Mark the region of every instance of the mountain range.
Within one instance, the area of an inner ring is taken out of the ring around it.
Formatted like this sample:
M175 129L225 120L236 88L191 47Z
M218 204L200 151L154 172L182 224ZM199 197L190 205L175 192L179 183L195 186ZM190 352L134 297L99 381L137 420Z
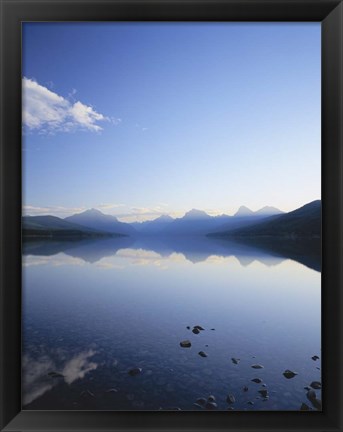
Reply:
M24 216L22 219L22 229L24 237L84 237L103 236L108 234L89 227L82 226L51 215L46 216Z
M23 230L24 236L102 236L106 235L117 236L128 236L132 237L157 235L162 236L182 236L213 235L221 237L233 236L237 237L262 236L304 236L319 235L320 227L320 201L315 201L301 208L289 213L284 213L274 207L265 207L255 212L242 205L232 217L225 214L218 216L211 216L201 210L193 209L189 211L182 217L174 219L167 215L163 215L152 221L130 223L120 222L115 216L107 215L96 209L91 209L62 219L54 216L23 216Z
M249 226L208 234L218 237L248 238L265 237L297 239L321 238L321 200L316 200L288 213L280 215L272 216L266 218L258 223L250 224Z
M135 229L129 224L118 221L116 217L111 215L107 215L96 209L92 208L81 213L70 216L63 219L68 222L74 223L87 228L91 228L96 230L114 234L131 235L135 234Z

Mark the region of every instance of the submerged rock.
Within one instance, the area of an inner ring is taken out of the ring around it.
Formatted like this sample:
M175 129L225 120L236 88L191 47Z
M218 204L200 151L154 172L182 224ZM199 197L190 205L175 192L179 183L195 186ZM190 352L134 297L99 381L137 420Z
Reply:
M201 351L197 354L202 357L207 357L207 354L203 351Z
M106 393L117 393L118 391L118 390L114 388L109 388L111 389L106 390Z
M230 406L226 409L229 410L233 410L235 409L231 406Z
M216 399L214 395L210 395L208 398L208 401L211 402L215 402Z
M232 362L233 363L237 365L240 361L240 359L236 358L231 358Z
M217 404L214 402L207 402L205 406L205 409L208 410L216 410L217 408Z
M301 411L306 411L310 410L310 408L307 404L303 403L302 404L300 408Z
M314 390L309 390L306 395L309 400L312 401L314 399L316 399L316 394Z
M211 328L211 331L215 331L215 328Z
M259 364L253 364L251 367L255 369L261 369L265 367Z
M252 401L248 401L247 404L250 405L254 405L254 402Z
M185 327L189 330L190 330L190 326Z
M200 330L196 328L193 328L192 331L194 334L199 334L200 332Z
M283 376L284 374L285 378L290 379L296 376L297 375L299 374L290 370L285 370L283 373Z
M317 389L317 390L322 388L321 383L317 381L313 381L310 385L310 387L314 388L312 389Z
M258 391L261 395L261 396L265 398L269 397L268 392L268 390L264 389Z
M250 381L254 382L258 384L263 382L262 381L260 378L259 378L255 378Z
M317 410L321 410L322 408L322 404L321 400L317 399L317 398L316 394L314 390L309 390L306 395L308 399Z
M185 340L180 342L180 346L184 348L188 348L191 347L191 342L189 340Z
M142 372L142 368L133 368L129 370L128 373L131 376L135 376L141 373Z
M231 404L235 403L236 400L234 395L230 394L227 397L226 402L229 404Z
M196 401L197 404L204 406L206 403L206 399L204 398L198 398Z
M246 386L244 386L243 389L244 392L247 392L248 391L248 387Z

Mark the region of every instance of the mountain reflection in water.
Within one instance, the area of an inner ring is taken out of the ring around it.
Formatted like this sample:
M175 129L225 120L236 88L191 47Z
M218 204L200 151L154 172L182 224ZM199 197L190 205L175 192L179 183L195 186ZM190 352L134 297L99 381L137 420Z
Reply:
M23 410L166 410L174 408L185 410L203 410L196 401L214 394L218 410L227 410L227 394L234 394L235 402L229 406L237 410L299 410L302 402L314 409L307 397L305 387L321 380L321 322L320 243L291 241L237 242L205 237L142 237L134 238L126 237L55 241L49 240L30 240L23 243ZM287 380L283 374L288 369L298 374ZM189 340L191 348L182 348L180 342ZM192 333L193 326L201 326L204 330ZM262 392L267 389L269 398L261 397ZM255 370L253 364L261 364L263 368ZM321 391L316 389L317 398L321 399ZM261 379L258 385L253 379Z
M321 261L320 240L284 240L278 239L268 240L244 239L233 241L222 239L208 238L203 236L187 237L171 237L143 236L139 238L124 237L118 238L67 240L62 241L48 240L33 240L23 243L23 254L37 256L52 256L62 252L67 255L75 258L79 258L88 263L95 263L106 257L110 257L116 254L119 250L126 249L152 251L163 257L168 257L175 253L181 253L188 261L195 263L206 261L210 256L224 257L235 256L244 267L255 261L259 261L268 266L278 264L287 259L291 259L317 271L321 271Z

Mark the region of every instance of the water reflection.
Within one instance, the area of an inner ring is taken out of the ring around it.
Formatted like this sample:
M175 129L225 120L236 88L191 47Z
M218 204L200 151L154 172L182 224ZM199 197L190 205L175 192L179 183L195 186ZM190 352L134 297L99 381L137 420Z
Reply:
M97 263L105 258L116 255L120 251L131 249L135 252L135 256L141 259L141 265L145 262L149 253L155 253L154 259L158 262L158 258L170 258L174 254L182 254L186 259L194 264L205 261L212 257L236 257L242 266L249 266L253 261L258 261L268 266L279 264L286 259L291 259L317 271L321 270L320 240L309 241L279 240L255 240L233 241L208 238L199 236L186 238L178 237L145 237L134 239L129 237L117 239L112 238L102 239L87 239L67 241L49 241L45 240L25 242L23 246L24 255L48 257L64 253L75 260L68 260L68 264L82 265L82 262ZM37 265L45 263L44 258L27 260L23 265ZM64 264L60 256L55 265ZM104 268L113 266L102 262Z
M234 410L298 410L303 402L308 403L305 387L312 382L321 380L320 341L320 256L313 244L310 252L308 244L291 243L240 243L203 237L191 238L160 238L151 239L112 238L75 241L32 241L24 243L23 301L23 409L138 410L155 410L179 407L183 410L203 409L193 405L198 398L215 395L219 411L227 409L227 394L235 394ZM250 381L259 377L268 388L270 398L266 402L259 392L263 387ZM294 378L286 379L282 373L287 369L298 372ZM191 340L191 348L181 348L180 341ZM191 332L196 324L206 329L197 334ZM134 377L128 373L134 367L143 371ZM250 366L257 363L265 367L256 371ZM231 358L240 358L239 364L233 364ZM205 352L207 357L200 356L198 352Z
M50 356L45 354L35 358L28 354L23 356L22 364L23 370L23 404L25 405L30 403L51 389L58 384L60 380L64 380L65 383L70 384L79 379L84 378L87 373L97 368L98 364L89 360L97 353L93 350L89 350L75 355L68 360L63 361L64 353L56 351Z

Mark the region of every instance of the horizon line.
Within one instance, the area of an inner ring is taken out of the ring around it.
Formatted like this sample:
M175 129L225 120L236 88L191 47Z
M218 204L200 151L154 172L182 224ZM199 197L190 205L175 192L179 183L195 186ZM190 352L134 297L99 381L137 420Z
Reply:
M264 209L272 208L279 211L282 214L291 212L313 202L320 201L322 199L317 199L305 203L290 210L286 211L271 205L266 205L255 210L253 210L249 207L245 205L240 205L236 211L231 214L209 209L204 210L194 207L186 211L173 211L160 212L124 213L119 214L105 213L106 209L100 209L96 207L102 207L101 205L90 207L70 208L55 206L57 207L37 207L26 205L28 206L22 205L22 217L53 216L62 219L88 211L95 210L107 216L111 216L117 218L119 222L128 223L136 223L151 222L163 216L171 217L174 220L182 218L192 211L202 212L211 217L219 217L223 216L232 217L236 216L238 212L242 209L255 214ZM53 214L55 213L63 213L64 216ZM126 219L129 219L136 218L136 220L128 221ZM29 211L25 212L25 207L26 207ZM35 213L35 211L42 211L39 213ZM29 210L33 211L33 215Z

